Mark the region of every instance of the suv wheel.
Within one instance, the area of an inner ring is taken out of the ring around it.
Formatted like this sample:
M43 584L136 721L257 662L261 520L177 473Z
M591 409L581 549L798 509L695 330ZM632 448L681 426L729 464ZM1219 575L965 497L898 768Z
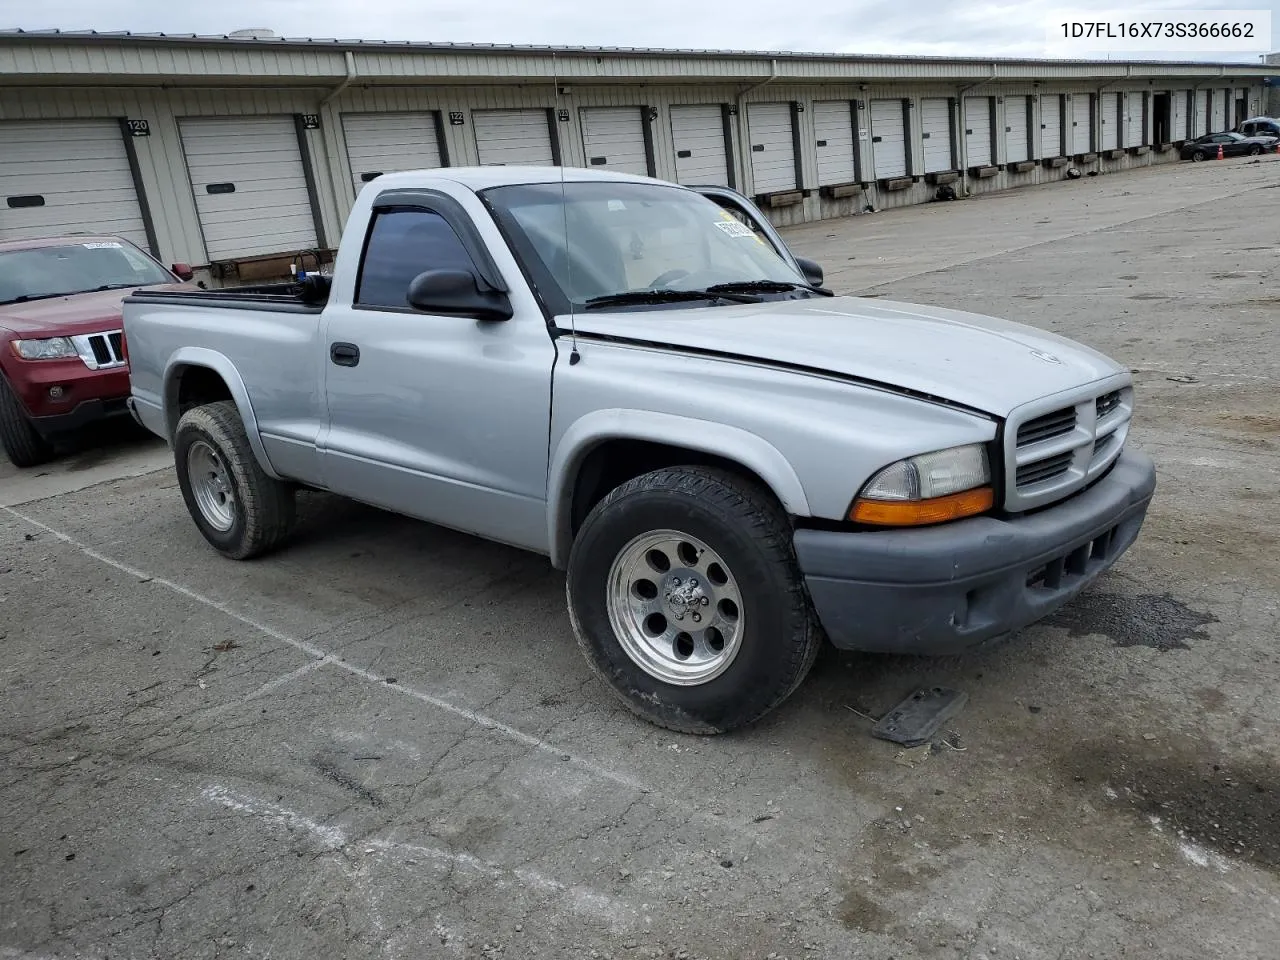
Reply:
M37 466L50 460L54 453L52 446L35 430L20 402L5 379L0 376L0 443L11 462L16 466L22 468Z
M620 485L592 510L575 539L568 563L567 598L574 631L589 664L629 709L652 723L681 732L707 734L725 732L757 720L784 701L800 685L813 663L822 639L791 547L791 525L770 493L729 472L698 467L661 469Z
M179 484L190 514L206 540L220 552L233 559L249 559L274 549L288 536L295 518L294 492L290 486L266 475L250 447L241 417L233 401L222 401L189 409L179 420L174 439L175 463Z

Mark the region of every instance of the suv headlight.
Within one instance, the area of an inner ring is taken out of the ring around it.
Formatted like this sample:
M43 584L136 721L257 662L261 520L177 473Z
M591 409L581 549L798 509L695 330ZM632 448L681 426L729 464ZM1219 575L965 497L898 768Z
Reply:
M17 340L13 341L13 349L21 358L29 360L40 360L70 358L78 356L77 350L71 340L66 337L55 337L46 339L39 339Z
M863 487L850 510L849 519L861 523L891 526L914 526L944 522L983 513L991 509L994 503L990 466L985 444L970 444L915 456L894 463L877 472Z

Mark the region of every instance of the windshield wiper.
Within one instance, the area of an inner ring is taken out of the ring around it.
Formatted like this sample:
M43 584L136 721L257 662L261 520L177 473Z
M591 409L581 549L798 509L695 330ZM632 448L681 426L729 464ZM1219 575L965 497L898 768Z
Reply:
M808 284L784 281L766 280L753 280L749 281L738 281L715 284L705 288L710 293L788 292L794 290L802 290L824 296L834 296L833 292L824 288L813 286Z
M6 305L30 302L45 299L49 299L66 295L62 293L49 293L47 294L24 294L8 300L0 301L0 305Z
M617 305L725 300L738 303L756 303L761 301L758 297L744 295L732 296L730 291L719 291L709 290L641 290L618 293L595 297L586 301L585 306L588 309Z

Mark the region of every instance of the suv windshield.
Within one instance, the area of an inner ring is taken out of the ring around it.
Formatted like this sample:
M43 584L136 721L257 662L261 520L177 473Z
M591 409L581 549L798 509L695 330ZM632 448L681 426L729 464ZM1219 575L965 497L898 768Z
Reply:
M0 304L21 302L99 290L174 283L175 279L142 252L120 241L86 241L84 242L0 252Z
M766 292L809 288L806 280L749 227L701 194L671 186L630 182L569 182L495 187L484 192L484 198L530 266L535 282L557 312L618 300L683 306L743 302L743 296L682 297L675 294L746 284L767 288Z

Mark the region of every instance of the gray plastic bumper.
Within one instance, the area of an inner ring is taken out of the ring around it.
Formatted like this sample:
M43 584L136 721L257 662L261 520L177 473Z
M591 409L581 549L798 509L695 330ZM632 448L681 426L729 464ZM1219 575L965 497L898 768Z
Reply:
M953 653L1027 626L1059 608L1111 566L1136 540L1156 485L1154 463L1144 453L1127 450L1107 475L1085 491L1042 511L1010 520L981 517L928 528L864 532L796 531L795 548L817 613L830 639L839 648L865 651L934 654Z

